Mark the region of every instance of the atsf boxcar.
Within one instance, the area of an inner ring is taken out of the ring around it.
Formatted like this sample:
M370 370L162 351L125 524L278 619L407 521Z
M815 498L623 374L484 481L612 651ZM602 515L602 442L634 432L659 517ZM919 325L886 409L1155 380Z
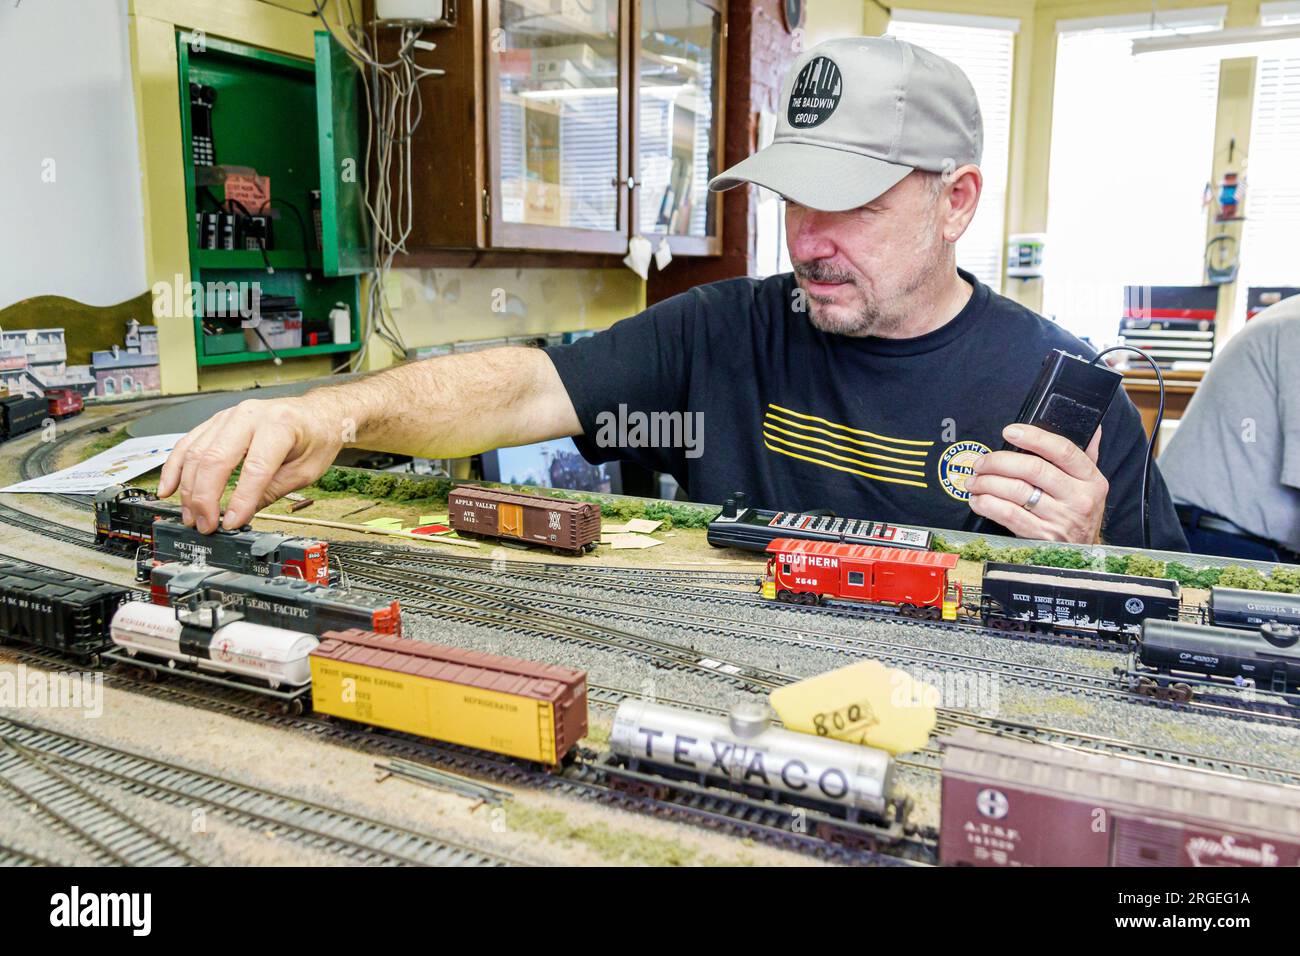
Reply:
M1185 767L1011 739L964 728L940 741L944 749L939 857L944 864L992 866L1226 866L1293 867L1300 863L1300 802L1291 788Z
M1254 591L1216 586L1212 588L1208 604L1209 612L1209 622L1215 626L1256 629L1265 624L1276 623L1300 627L1300 595L1283 593Z
M820 603L826 598L889 605L917 617L955 619L962 600L960 584L950 586L949 573L957 566L957 554L782 538L771 542L766 549L770 555L762 587L763 597L796 603Z
M586 672L567 668L355 630L322 634L322 644L311 653L314 709L319 713L553 766L559 764L587 732Z
M0 440L7 440L41 427L48 413L48 406L44 398L26 398L15 396L0 398Z
M110 625L113 615L130 594L128 589L61 571L8 559L0 559L0 638L24 644L37 646L83 658L89 658L109 646Z
M558 553L577 554L594 549L599 542L601 525L599 506L593 503L574 501L482 488L461 486L450 492L448 499L450 525L459 534L466 537L498 538L549 547Z
M333 629L361 628L387 634L401 634L400 602L376 594L317 584L290 577L265 577L171 563L153 568L150 573L152 603L171 606L183 598L197 597L212 600L241 613L250 622L318 634Z
M1144 620L1150 618L1178 620L1182 589L1177 581L1086 570L986 562L982 582L981 615L986 625L1011 629L1038 629L1077 628L1114 636L1136 634Z

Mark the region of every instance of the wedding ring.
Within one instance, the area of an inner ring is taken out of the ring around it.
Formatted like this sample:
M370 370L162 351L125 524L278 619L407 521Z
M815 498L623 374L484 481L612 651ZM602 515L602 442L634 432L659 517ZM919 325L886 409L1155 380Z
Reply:
M1043 493L1041 488L1035 486L1029 498L1024 502L1023 507L1028 511L1032 511L1041 499Z

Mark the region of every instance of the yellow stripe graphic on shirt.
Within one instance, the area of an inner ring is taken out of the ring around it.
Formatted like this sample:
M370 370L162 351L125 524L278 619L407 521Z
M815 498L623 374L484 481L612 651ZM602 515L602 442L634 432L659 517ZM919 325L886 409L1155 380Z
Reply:
M764 428L765 436L796 447L807 448L812 451L821 450L779 439L768 432L776 432L793 439L814 443L838 451L847 453L850 457L841 459L847 461L856 461L865 467L923 478L925 474L924 469L925 460L898 459L837 444L823 439L784 429L765 421ZM885 465L877 465L861 459L874 459L912 466L912 469L892 467Z
M929 487L925 482L873 473L862 469L867 468L884 470L886 466L878 466L804 445L788 441L764 431L765 446L768 450L824 467L854 474L874 480L907 485L923 488ZM773 445L774 441L798 449L859 466L854 468L832 463L819 458L804 455ZM902 469L887 469L906 474L923 476L924 472L909 471Z
M890 452L896 455L920 456L919 460L892 457L866 452L859 452L865 456L898 463L923 466L929 450L899 449L876 442L855 439L832 431L814 426L806 426L774 414L770 413L765 416L765 427L770 427L787 434L823 442L806 433L814 432L867 448L874 448ZM791 431L780 428L771 422L778 422L797 430ZM847 451L857 451L846 446L822 442Z
M906 445L927 448L934 445L934 441L898 439L836 423L820 417L794 411L769 402L768 408L783 414L809 421L813 421L843 431L872 438L895 445Z
M931 441L893 438L866 430L852 427L769 403L763 422L764 446L770 451L820 466L874 480L924 488L929 487L924 480ZM875 463L888 461L891 465Z

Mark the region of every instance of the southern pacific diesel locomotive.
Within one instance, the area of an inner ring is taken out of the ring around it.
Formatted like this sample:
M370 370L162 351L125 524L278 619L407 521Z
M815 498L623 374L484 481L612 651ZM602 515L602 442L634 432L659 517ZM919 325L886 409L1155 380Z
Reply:
M328 544L320 540L253 530L247 527L233 531L219 530L207 536L181 522L179 509L140 489L115 486L97 494L94 501L96 543L107 544L129 554L137 555L137 580L147 580L151 568L169 562L182 562L269 577L281 575L319 584L337 583L340 574L329 566Z
M325 630L355 628L395 635L401 634L400 602L371 593L318 584L286 576L266 577L169 562L152 568L149 573L151 602L169 607L197 595L202 600L213 601L255 623L320 633Z

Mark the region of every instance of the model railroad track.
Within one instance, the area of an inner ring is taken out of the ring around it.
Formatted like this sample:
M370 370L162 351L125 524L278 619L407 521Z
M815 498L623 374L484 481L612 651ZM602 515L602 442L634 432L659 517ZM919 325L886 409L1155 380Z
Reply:
M776 688L790 682L791 677L782 673L700 654L692 649L572 617L530 607L508 597L440 584L436 592L420 587L421 576L413 572L405 581L402 574L391 575L386 568L383 576L353 572L350 579L353 586L400 597L404 611L415 611L435 615L442 620L456 620L478 626L489 626L502 631L632 653L666 669L689 671L723 680L748 691Z
M377 573L352 572L353 585L400 596L404 609L565 641L570 640L636 653L662 666L719 676L748 691L790 684L799 677L700 654L697 650L619 630L608 629L502 597L500 586L476 589L462 582L430 580L429 575L386 567ZM1071 696L1164 706L1178 704L1192 711L1300 727L1300 719L1289 705L1258 702L1244 706L1228 697L1223 704L1194 700L1182 703L1139 696L1115 686L1111 676L998 661L991 668L985 658L901 645L902 651L889 650L885 642L871 642L872 657L902 667L918 664L988 676L1023 686L1048 689ZM945 622L918 620L910 622L921 627L941 627ZM562 633L555 633L546 622L562 622ZM527 622L543 623L541 630L526 628ZM664 615L654 615L655 623L664 623ZM459 593L460 601L448 600Z
M431 581L428 576L386 567L380 574L352 574L354 584L386 593L395 592L401 596L404 609L438 613L442 617L444 607L483 608L510 614L505 621L516 625L526 617L534 620L561 622L565 627L594 625L558 612L635 621L654 625L678 623L671 614L650 614L592 609L582 602L553 600L544 595L525 604L514 599L519 592L512 589L510 598L500 597L500 589L484 585L467 585L452 579ZM1115 690L1107 676L998 661L992 668L984 658L894 643L845 638L766 636L732 626L691 624L691 629L722 633L741 638L758 637L793 646L823 650L861 658L869 655L901 666L925 665L986 673L1028 684L1102 692ZM600 642L697 670L728 674L727 666L737 668L735 683L758 684L764 680L769 687L783 686L799 679L800 675L756 669L737 663L704 656L693 648L660 641L627 632L610 629L606 633L620 635L622 640ZM447 599L457 594L463 599L458 605Z
M939 720L943 732L961 726L973 727L983 732L1014 739L1026 739L1038 742L1150 761L1251 779L1293 788L1300 789L1300 773L1277 767L1137 744L1119 739L1054 728L1048 728L968 714L946 714Z
M41 477L54 471L54 460L64 444L71 439L92 431L109 431L137 418L141 410L186 401L190 396L169 398L154 398L130 402L135 408L104 418L82 422L73 427L61 426L57 429L55 441L39 441L24 454L19 463L19 474L23 480ZM50 496L74 507L89 510L93 508L92 497L85 495L51 494Z
M657 585L679 583L695 586L721 585L733 588L753 586L756 574L750 572L602 566L577 563L560 563L451 555L422 548L388 545L370 545L353 542L331 542L331 551L343 558L352 558L365 563L373 563L375 558L407 562L421 569L509 574L513 576L631 587L648 582Z
M809 837L792 842L796 835L760 822L749 807L747 820L728 815L742 810L738 804L729 808L715 790L700 798L694 807L630 796L601 782L608 770L597 764L583 764L560 777L495 755L390 732L372 730L309 716L299 717L272 714L258 696L178 682L146 683L109 671L105 683L169 701L210 709L240 718L286 725L370 752L435 762L442 768L507 784L559 791L659 817L668 817L706 826L843 863L881 862L878 858ZM1162 760L1300 787L1300 774L1271 767L1137 746L1123 741L991 719L963 711L940 711L939 733L960 725L975 726L986 732L1014 735L1064 745ZM898 852L913 860L933 860L937 837L931 827L910 832ZM925 772L938 771L942 754L933 746L899 759L901 765ZM614 706L634 693L619 688L589 684L589 698L599 705ZM59 665L58 660L22 650L17 656L38 664ZM661 701L703 712L720 713L719 709L684 702Z
M765 607L773 613L795 614L897 623L950 631L969 632L984 636L1115 653L1127 652L1128 642L1075 633L1042 632L1028 629L1010 629L990 627L972 620L938 621L910 617L887 607L866 607L842 602L814 605L787 604L766 600L753 591L747 592L737 588L674 588L639 584L634 581L582 581L550 576L546 582L566 586L594 586L606 591L626 593L634 598L651 594L693 602L706 602L712 607L731 606L744 608ZM462 569L460 580L467 574L480 580L499 582L503 576L540 580L534 577L495 570L480 564ZM433 564L426 565L409 561L397 553L393 561L385 563L384 567L428 573L439 569ZM979 588L966 588L967 596L978 598ZM748 584L752 586L755 578L749 575ZM618 603L606 599L607 604Z
M790 828L775 827L770 821L787 819L781 815L764 817L758 809L771 809L770 805L713 791L681 801L639 796L614 787L609 776L610 770L593 761L573 765L556 774L507 757L399 733L374 729L312 715L283 715L269 709L259 695L179 681L156 683L136 679L114 669L105 674L105 685L169 702L206 709L233 717L295 729L366 752L407 758L461 774L509 786L543 790L602 803L657 818L693 824L832 862L855 865L897 862L892 856L833 844ZM927 830L910 833L898 847L887 852L929 863L937 859L937 834ZM50 667L66 666L60 659L32 651L5 647L6 652L27 663ZM612 703L626 693L613 688L596 688L600 699ZM0 718L0 736L6 721Z
M0 522L61 542L99 552L114 554L111 550L101 545L96 544L94 534L29 514L5 504L0 504Z
M48 859L11 846L0 845L0 869L7 868L30 867L52 867L61 865Z
M529 597L529 608L657 626L665 624L684 631L726 636L748 640L754 639L812 650L822 650L857 658L889 653L893 661L931 666L987 664L987 658L873 638L835 634L771 624L748 623L739 628L732 618L692 612L649 611L634 601L618 601L584 595L582 599L558 596L552 591L511 586L510 594ZM426 574L407 573L404 567L385 567L384 574L402 574L405 584L427 583L430 587L425 596L431 598L450 592L461 593L494 594L499 592L499 584L468 582L455 578L431 578ZM919 627L948 631L952 630L950 623L910 619L907 621ZM1070 672L1055 672L1047 668L1035 668L1045 674L1066 673L1072 678L1089 676ZM1021 666L999 661L1008 668Z
M170 805L191 808L200 807L247 826L367 865L460 866L497 866L513 861L419 832L319 804L126 751L81 740L76 737L7 718L0 718L0 738L8 747L23 750L67 779L82 778L107 783Z
M138 866L174 866L203 865L178 845L111 804L84 784L74 779L45 755L3 734L0 738L0 792L50 824L53 829L80 847L99 865Z
M454 602L428 598L428 575L385 568L383 578L353 570L352 575L362 586L407 596L406 607L480 625L494 625L513 632L625 650L637 650L660 666L709 674L751 691L789 684L791 676L738 663L701 656L690 649L582 622L550 615L552 624L563 623L563 633L555 633L554 629L526 627L520 613L537 622L542 615L496 595L489 599ZM1061 690L1067 694L1109 698L1162 707L1179 707L1210 714L1297 727L1300 723L1291 705L1257 701L1246 706L1231 696L1219 696L1216 704L1204 699L1180 702L1137 696L1114 686L1108 679L1092 674L1077 675L1080 680L1009 673L993 667L961 668L980 671L1016 682ZM0 522L18 523L38 534L97 550L92 535L57 523L35 519L0 503ZM907 619L912 626L946 629L952 626L948 622ZM397 584L388 578L403 573L412 584ZM950 655L943 655L938 666L953 667ZM1024 672L1048 670L1014 664ZM441 598L451 586L442 585L438 594Z

